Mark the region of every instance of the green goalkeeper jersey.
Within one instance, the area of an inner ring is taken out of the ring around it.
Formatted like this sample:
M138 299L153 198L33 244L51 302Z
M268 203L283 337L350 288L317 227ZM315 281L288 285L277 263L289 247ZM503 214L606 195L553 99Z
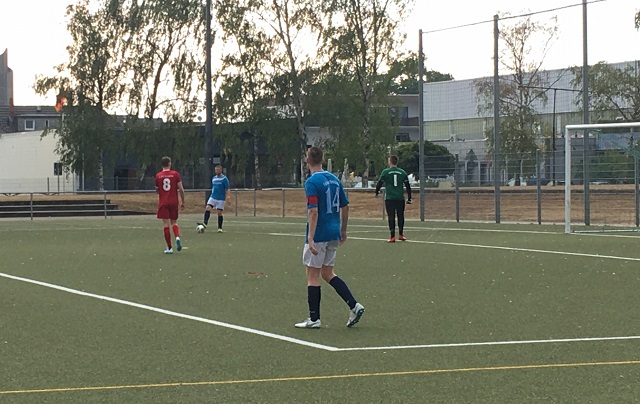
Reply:
M385 187L385 199L390 200L404 200L404 191L405 181L408 181L407 173L402 169L398 167L390 167L383 170L379 180L383 182Z

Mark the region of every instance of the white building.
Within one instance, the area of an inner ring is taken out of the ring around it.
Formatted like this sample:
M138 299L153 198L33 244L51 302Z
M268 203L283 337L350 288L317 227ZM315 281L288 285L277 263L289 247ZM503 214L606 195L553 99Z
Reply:
M0 133L0 194L39 192L70 192L76 189L77 178L72 174L61 173L61 175L56 175L55 169L60 160L56 151L57 137L53 134L42 137L43 131L30 131L28 132Z

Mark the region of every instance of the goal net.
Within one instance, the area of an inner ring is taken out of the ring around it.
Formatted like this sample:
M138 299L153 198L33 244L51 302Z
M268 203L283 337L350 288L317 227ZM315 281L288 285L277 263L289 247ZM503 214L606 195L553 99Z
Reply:
M565 192L565 233L638 231L640 227L639 191L640 131L640 122L626 122L621 123L569 125L565 127L564 138L565 160L564 175L559 177L564 178Z

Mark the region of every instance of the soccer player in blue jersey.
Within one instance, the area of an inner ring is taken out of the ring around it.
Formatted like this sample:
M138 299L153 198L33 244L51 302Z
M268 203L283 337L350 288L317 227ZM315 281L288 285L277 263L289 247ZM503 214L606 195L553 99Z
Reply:
M349 315L347 327L351 327L359 321L365 310L363 306L356 301L346 283L333 272L335 263L337 247L346 241L346 235L349 208L346 194L339 179L334 175L322 169L323 157L323 151L317 147L312 147L308 150L306 161L311 174L305 183L305 191L307 199L307 221L306 238L303 254L303 262L306 268L309 314L309 318L294 325L298 328L320 328L320 303L321 297L320 276L335 289L338 294L349 306Z
M223 213L225 206L225 201L230 202L230 187L228 178L222 173L222 166L218 164L215 168L215 174L212 178L212 191L205 208L204 217L203 222L198 222L197 225L202 225L206 228L209 221L212 209L216 209L217 215L218 232L222 234L223 217Z

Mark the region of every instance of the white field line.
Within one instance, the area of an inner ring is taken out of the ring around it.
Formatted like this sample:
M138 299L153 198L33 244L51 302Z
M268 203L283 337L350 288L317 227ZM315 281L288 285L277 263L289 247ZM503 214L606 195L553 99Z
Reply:
M594 254L578 253L562 251L558 251L534 249L485 245L475 244L429 241L415 240L408 240L401 243L429 244L434 245L443 245L461 247L478 248L504 250L511 251L528 252L546 254L562 255L583 257L629 261L640 261L640 258L617 256ZM371 241L386 241L386 239L359 237L348 237L348 239ZM266 233L275 236L304 237L304 235L298 234L274 233Z
M65 231L93 231L112 230L116 230L120 229L125 230L138 230L157 229L157 226L148 226L144 227L140 226L108 226L86 227L79 227L60 227L42 228L20 229L15 228L9 229L0 229L0 232L37 232L54 231L58 232Z
M337 351L338 348L319 344L276 334L236 325L181 313L115 298L81 291L57 285L2 273L0 273L0 277L2 277L54 289L69 293L133 307L163 314L205 323L271 338L305 346L330 351Z
M413 349L424 348L436 348L459 347L487 346L531 344L550 343L584 342L591 342L617 340L635 340L640 339L640 336L623 336L619 337L601 337L579 338L554 339L542 340L503 341L483 342L454 343L432 344L416 345L394 346L371 347L339 348L338 351L360 351L383 350Z
M392 350L406 349L435 348L485 346L551 343L584 342L591 342L617 340L633 340L640 339L640 336L601 337L534 340L453 343L386 346L339 348L315 343L250 328L181 313L115 298L81 291L48 283L2 273L0 273L1 277L54 289L69 293L133 307L172 316L205 323L287 342L332 352L355 351Z
M405 226L405 229L414 232L463 232L496 233L533 234L556 235L564 234L564 230L558 227L559 231L546 231L524 230L500 229L462 228L417 227L409 226ZM0 232L11 232L22 231L31 232L38 231L97 230L101 230L122 229L126 230L137 229L154 229L158 227L154 225L142 226L110 225L112 224L102 225L101 224L96 227L64 227L48 228L26 229L4 229L0 228ZM304 226L306 222L284 222L250 221L234 220L230 218L230 224L242 226L250 226L258 224L297 226ZM638 236L618 234L584 233L572 233L571 235L598 237L623 238L633 238L640 239L640 232ZM356 224L350 224L349 228L368 228L387 231L388 229L386 221L378 225ZM180 229L189 227L184 223L179 223ZM349 233L363 233L368 231L352 231Z
M492 229L470 228L451 228L429 227L421 227L405 226L404 229L413 231L426 232L436 232L440 231L445 232L468 232L491 233L535 234L554 235L560 235L564 234L564 228L560 228L561 225L554 225L550 224L544 226L554 226L559 227L557 231L516 230L510 229ZM256 224L289 225L304 226L305 222L286 222L242 221L233 221L234 224L250 226ZM586 233L571 233L571 235L622 238L633 238L640 239L640 232L638 236L616 234ZM386 221L378 225L354 224L350 224L349 227L351 229L355 227L362 228L370 228L384 230L388 230ZM510 225L517 225L516 222Z
M564 234L564 228L560 229L558 225L558 231L544 231L522 230L498 229L459 228L418 227L406 226L403 228L407 230L417 231L432 232L444 231L477 232L512 233L533 234L559 235ZM280 225L289 225L302 226L303 229L306 222L283 222L233 221L232 223L234 224L250 226L257 224ZM351 223L349 225L349 230L355 227L360 228L370 228L388 231L388 226L386 221L378 225L359 224Z
M56 285L2 273L0 273L1 277L12 279L64 291L70 293L125 305L172 316L206 323L301 345L333 352L350 351L385 350L454 347L487 346L524 344L603 341L616 340L633 340L640 339L640 336L577 338L538 340L454 343L369 347L340 348L314 343L298 339L236 325L185 314L128 301L76 290ZM405 242L412 243L457 246L473 248L482 248L540 253L610 259L634 261L640 261L640 258L602 255L508 247L494 246L460 243L425 241L408 240ZM488 229L465 229L413 228L414 230L429 231L461 231L484 232L519 233L552 234L560 234L548 232ZM300 223L255 222L235 222L234 223L250 225L258 223L271 224L300 225ZM270 235L294 237L304 237L304 234L276 233L265 233ZM370 241L386 241L385 239L356 237L349 237L352 239ZM353 225L359 227L387 229L386 224L377 226L373 225ZM78 230L77 226L68 230ZM122 228L133 228L122 226Z

